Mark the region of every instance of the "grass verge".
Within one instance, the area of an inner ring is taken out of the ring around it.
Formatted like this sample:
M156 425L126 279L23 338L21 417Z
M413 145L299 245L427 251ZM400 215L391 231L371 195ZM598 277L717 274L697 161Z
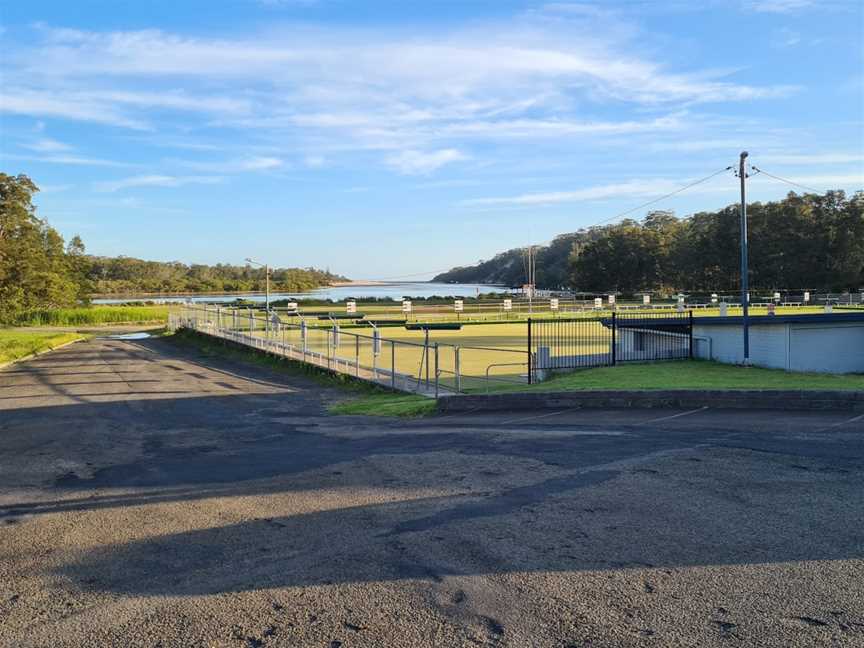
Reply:
M13 329L0 329L0 365L31 355L44 352L66 343L74 341L83 337L78 333L24 331Z
M414 417L432 413L436 407L434 399L391 391L344 374L333 373L317 367L263 353L257 350L211 338L205 335L181 329L172 335L164 336L173 343L191 347L203 355L249 363L282 373L309 378L324 387L338 388L349 398L327 405L328 413L339 414Z
M435 400L424 396L386 392L381 392L366 395L333 404L327 408L332 414L379 416L410 417L416 417L428 415L436 412L437 404Z
M685 389L720 390L864 390L864 375L858 374L839 375L789 372L782 370L730 365L706 360L684 360L643 364L628 364L579 370L571 373L561 374L541 383L530 385L501 385L493 391L540 391L545 392L599 390L662 390Z

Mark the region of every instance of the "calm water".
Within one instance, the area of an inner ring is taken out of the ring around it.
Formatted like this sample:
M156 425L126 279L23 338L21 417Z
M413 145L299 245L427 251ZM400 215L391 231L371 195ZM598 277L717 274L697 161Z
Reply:
M271 292L271 300L292 298L296 300L311 299L327 299L337 301L351 297L360 300L371 298L388 298L399 301L404 296L418 297L441 296L466 297L475 296L479 293L498 292L510 292L506 287L483 284L452 284L427 282L403 283L393 282L367 286L355 285L350 286L321 288L312 291L297 293ZM94 299L92 303L105 304L141 301L178 302L190 299L194 302L230 302L240 298L260 302L265 302L265 295L256 293L243 293L221 294L211 293L192 296L132 296L101 299Z

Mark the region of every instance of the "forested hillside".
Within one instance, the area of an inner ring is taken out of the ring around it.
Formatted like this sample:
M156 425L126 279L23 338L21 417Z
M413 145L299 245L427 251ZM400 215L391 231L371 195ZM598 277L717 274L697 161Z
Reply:
M90 293L237 291L265 290L264 269L220 264L215 266L145 261L125 257L113 258L88 256L80 237L74 236L66 246L61 235L37 215L31 199L39 188L26 176L0 173L0 322L25 311L56 308L85 303ZM318 287L343 278L314 268L273 268L271 272L271 289L293 292Z
M642 222L627 220L614 225L592 228L556 237L550 245L539 248L537 255L537 283L539 288L572 288L583 291L694 290L727 290L739 285L739 208L735 204L715 212L701 212L687 218L677 218L670 212L650 212ZM864 193L858 192L849 198L841 190L823 195L791 193L781 201L749 204L750 282L754 289L787 288L807 288L833 290L857 289L864 286ZM437 276L435 281L490 282L520 285L526 282L522 249L513 249L473 266L457 268Z
M218 264L213 266L199 264L187 265L180 262L163 262L147 261L126 257L103 257L85 256L86 276L91 292L98 294L114 294L138 292L212 292L265 291L265 272L263 268ZM315 288L345 278L312 268L272 268L271 273L271 290L294 292Z

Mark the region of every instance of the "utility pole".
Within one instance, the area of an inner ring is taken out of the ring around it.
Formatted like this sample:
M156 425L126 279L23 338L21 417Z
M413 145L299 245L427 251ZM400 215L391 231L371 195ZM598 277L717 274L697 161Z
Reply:
M750 366L749 339L749 322L748 247L746 201L746 161L749 152L744 151L740 155L738 174L740 180L741 200L740 212L741 250L740 270L741 274L741 297L743 312L742 320L743 324L743 350L744 354L743 365Z

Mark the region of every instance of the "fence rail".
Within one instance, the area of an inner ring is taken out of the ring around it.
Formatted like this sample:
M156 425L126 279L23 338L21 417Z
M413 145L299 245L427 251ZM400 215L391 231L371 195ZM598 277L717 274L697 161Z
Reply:
M490 382L528 383L528 350L458 345L430 341L427 335L422 341L400 340L383 337L382 330L374 327L371 334L343 330L335 320L328 327L310 326L301 318L299 324L284 321L274 313L267 314L256 310L185 304L169 312L169 329L185 328L272 354L371 382L397 390L437 397L442 394L488 389ZM496 373L493 369L507 365L508 371Z

